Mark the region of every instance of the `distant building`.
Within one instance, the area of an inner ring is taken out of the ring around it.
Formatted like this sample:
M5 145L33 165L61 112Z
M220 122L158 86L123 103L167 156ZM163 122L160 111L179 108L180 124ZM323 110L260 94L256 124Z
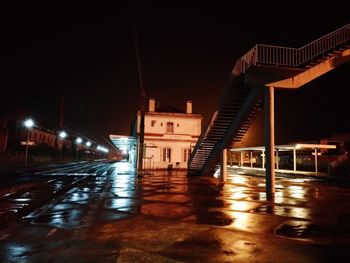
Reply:
M350 149L350 132L346 133L334 134L326 138L321 139L320 142L322 144L329 144L336 145L337 147L337 151L336 151L338 154L342 154L349 151Z
M25 149L24 145L28 139L30 143L30 148L35 150L38 154L50 155L53 156L57 147L57 139L56 132L42 127L36 126L28 130L23 124L23 119L11 117L7 118L2 117L4 118L0 118L0 154L5 153L8 155L13 155L24 154Z
M75 142L77 136L73 131L64 138L59 138L57 130L47 128L37 125L46 122L41 118L35 117L35 125L28 130L23 123L26 118L25 114L20 111L18 113L4 114L0 115L0 164L5 162L14 161L20 161L24 158L27 144L29 145L29 150L30 154L28 158L29 162L45 162L55 160L83 160L99 158L104 158L107 154L103 150L99 150L97 143L82 136L83 143L79 144ZM111 150L108 155L113 155L115 151ZM90 145L86 145L89 140Z
M144 145L143 168L146 169L187 169L187 162L192 151L201 133L201 128L202 116L199 114L192 114L192 101L186 101L186 112L170 107L160 107L156 109L155 99L151 98L149 101L149 105L148 110L145 114ZM139 111L132 129L132 136L139 138L140 128L140 111Z

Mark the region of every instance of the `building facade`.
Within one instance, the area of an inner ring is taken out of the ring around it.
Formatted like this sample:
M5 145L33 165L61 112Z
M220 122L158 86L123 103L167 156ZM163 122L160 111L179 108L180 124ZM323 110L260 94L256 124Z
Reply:
M144 139L143 168L146 169L187 169L187 162L192 151L200 135L201 131L202 116L199 114L192 114L192 101L186 101L186 111L182 111L171 107L161 107L156 109L155 104L155 99L151 98L149 101L148 111L145 112ZM138 111L136 120L132 129L132 136L139 138L140 132L140 125L141 115Z

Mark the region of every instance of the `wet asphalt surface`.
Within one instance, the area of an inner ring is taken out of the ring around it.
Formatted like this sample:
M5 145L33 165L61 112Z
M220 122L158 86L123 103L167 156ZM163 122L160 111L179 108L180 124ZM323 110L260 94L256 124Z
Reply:
M211 177L187 177L185 172L161 171L147 173L141 178L125 163L101 163L94 166L71 169L52 169L46 172L41 170L38 176L43 180L60 180L65 189L52 196L55 183L45 188L41 182L36 183L39 187L33 187L37 195L30 195L31 191L18 191L18 195L26 195L27 199L16 196L12 198L12 203L29 202L46 195L45 205L32 206L32 212L21 219L11 222L0 231L0 262L350 262L350 188L341 184L330 183L314 178L298 178L278 177L276 181L276 195L274 201L266 201L264 177L243 175L235 171L229 171L228 182L224 184ZM71 183L82 178L86 178L74 184Z

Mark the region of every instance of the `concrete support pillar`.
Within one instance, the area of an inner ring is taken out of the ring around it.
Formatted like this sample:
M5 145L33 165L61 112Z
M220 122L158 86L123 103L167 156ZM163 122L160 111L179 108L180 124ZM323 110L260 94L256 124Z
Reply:
M293 149L293 170L296 171L296 149Z
M276 149L276 170L280 169L279 168L279 160L278 149Z
M227 149L223 149L221 152L221 178L220 178L224 183L227 179Z
M267 87L265 90L265 138L266 160L266 190L267 200L271 200L274 195L275 191L275 157L274 150L275 146L274 129L274 87Z
M243 166L243 153L241 150L240 155L240 166Z

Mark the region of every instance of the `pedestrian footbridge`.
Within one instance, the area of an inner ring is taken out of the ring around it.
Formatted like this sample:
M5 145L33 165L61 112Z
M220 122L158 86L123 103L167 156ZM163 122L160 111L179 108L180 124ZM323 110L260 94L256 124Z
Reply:
M239 142L250 127L258 110L265 104L266 124L266 173L273 174L274 148L274 88L296 89L315 79L350 60L350 23L300 48L294 48L257 44L236 62L229 78L225 84L214 112L209 123L203 131L194 149L188 162L188 168L189 174L207 175L213 172L220 159L220 153L223 149L230 148L233 142Z

